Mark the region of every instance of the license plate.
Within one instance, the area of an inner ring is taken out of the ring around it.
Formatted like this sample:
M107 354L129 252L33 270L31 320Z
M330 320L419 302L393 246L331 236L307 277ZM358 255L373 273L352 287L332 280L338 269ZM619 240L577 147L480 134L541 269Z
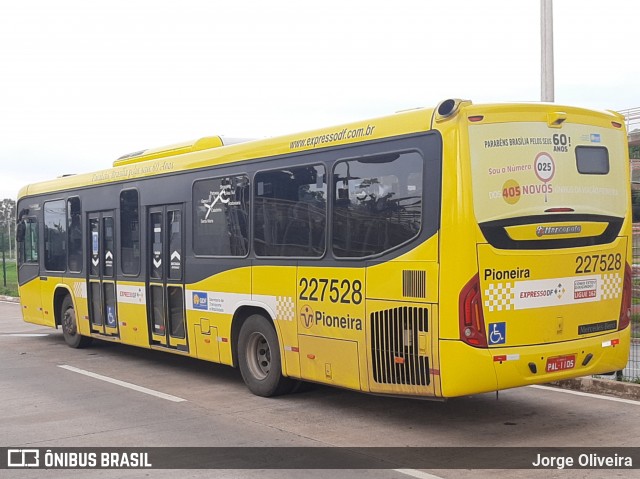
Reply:
M551 357L547 359L546 368L546 372L549 373L572 369L575 367L576 355L566 355L564 356Z

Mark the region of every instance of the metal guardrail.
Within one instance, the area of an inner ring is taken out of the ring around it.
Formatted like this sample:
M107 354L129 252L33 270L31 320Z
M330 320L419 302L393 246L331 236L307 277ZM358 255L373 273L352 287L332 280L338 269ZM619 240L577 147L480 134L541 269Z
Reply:
M622 114L625 118L626 128L629 133L635 130L640 129L640 107L634 107L636 108L631 108L624 110L620 110L618 113Z
M640 381L640 222L633 225L632 248L633 252L632 261L632 318L631 327L632 341L629 358L627 366L622 372L622 379L636 382Z
M619 371L616 378L628 381L640 382L640 222L633 225L632 246L632 319L631 326L632 342L627 366L623 371ZM637 144L640 140L640 107L636 107L618 111L624 116L630 144ZM633 198L633 204L640 204L640 160L632 159L631 163ZM634 221L639 221L640 208L635 208ZM638 145L629 150L637 151Z
M617 372L613 375L597 376L606 379L615 379L621 381L636 382L640 383L640 223L633 224L632 247L633 254L632 261L632 298L631 345L627 366L622 370Z

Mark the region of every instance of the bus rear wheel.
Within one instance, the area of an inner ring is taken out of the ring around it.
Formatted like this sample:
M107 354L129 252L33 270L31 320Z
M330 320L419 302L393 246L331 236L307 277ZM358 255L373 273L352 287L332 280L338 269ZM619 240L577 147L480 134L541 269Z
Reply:
M85 337L80 334L78 330L75 310L71 298L67 295L63 300L60 311L61 325L65 342L69 346L73 348L82 348L88 346L91 342L91 338Z
M295 385L295 381L283 376L279 345L276 332L272 324L262 315L256 314L248 317L244 322L240 330L238 341L238 357L239 367L244 381L251 392L259 396L268 397L289 393Z

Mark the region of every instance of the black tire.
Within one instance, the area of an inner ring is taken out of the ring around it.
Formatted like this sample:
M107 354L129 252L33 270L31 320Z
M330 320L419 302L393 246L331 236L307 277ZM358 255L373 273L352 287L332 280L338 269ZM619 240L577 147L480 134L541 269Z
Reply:
M60 318L64 339L68 346L74 348L82 348L88 346L91 342L91 338L82 336L78 331L76 316L75 311L71 297L67 295L63 300L60 311Z
M289 393L295 385L295 381L283 376L279 345L276 332L272 324L263 315L255 314L245 320L240 330L238 341L238 357L239 367L244 381L251 392L259 396L268 397Z

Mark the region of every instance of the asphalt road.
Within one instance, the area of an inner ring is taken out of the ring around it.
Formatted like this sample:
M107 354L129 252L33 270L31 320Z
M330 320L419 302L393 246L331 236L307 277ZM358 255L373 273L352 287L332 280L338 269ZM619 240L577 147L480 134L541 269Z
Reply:
M441 402L379 397L313 385L293 395L267 399L254 396L246 389L237 370L188 358L98 341L91 348L76 350L66 347L61 332L21 322L19 304L0 303L0 447L189 447L212 446L270 447L311 446L378 447L507 446L556 447L640 446L640 403L577 395L546 388L522 388L494 394L484 394ZM640 477L640 471L564 470L376 470L225 470L207 470L47 471L46 477L124 477L325 478L438 478L589 477ZM43 470L3 470L0 476L22 478L43 477ZM127 388L121 383L107 382L103 378L126 382ZM148 390L130 389L134 385Z

